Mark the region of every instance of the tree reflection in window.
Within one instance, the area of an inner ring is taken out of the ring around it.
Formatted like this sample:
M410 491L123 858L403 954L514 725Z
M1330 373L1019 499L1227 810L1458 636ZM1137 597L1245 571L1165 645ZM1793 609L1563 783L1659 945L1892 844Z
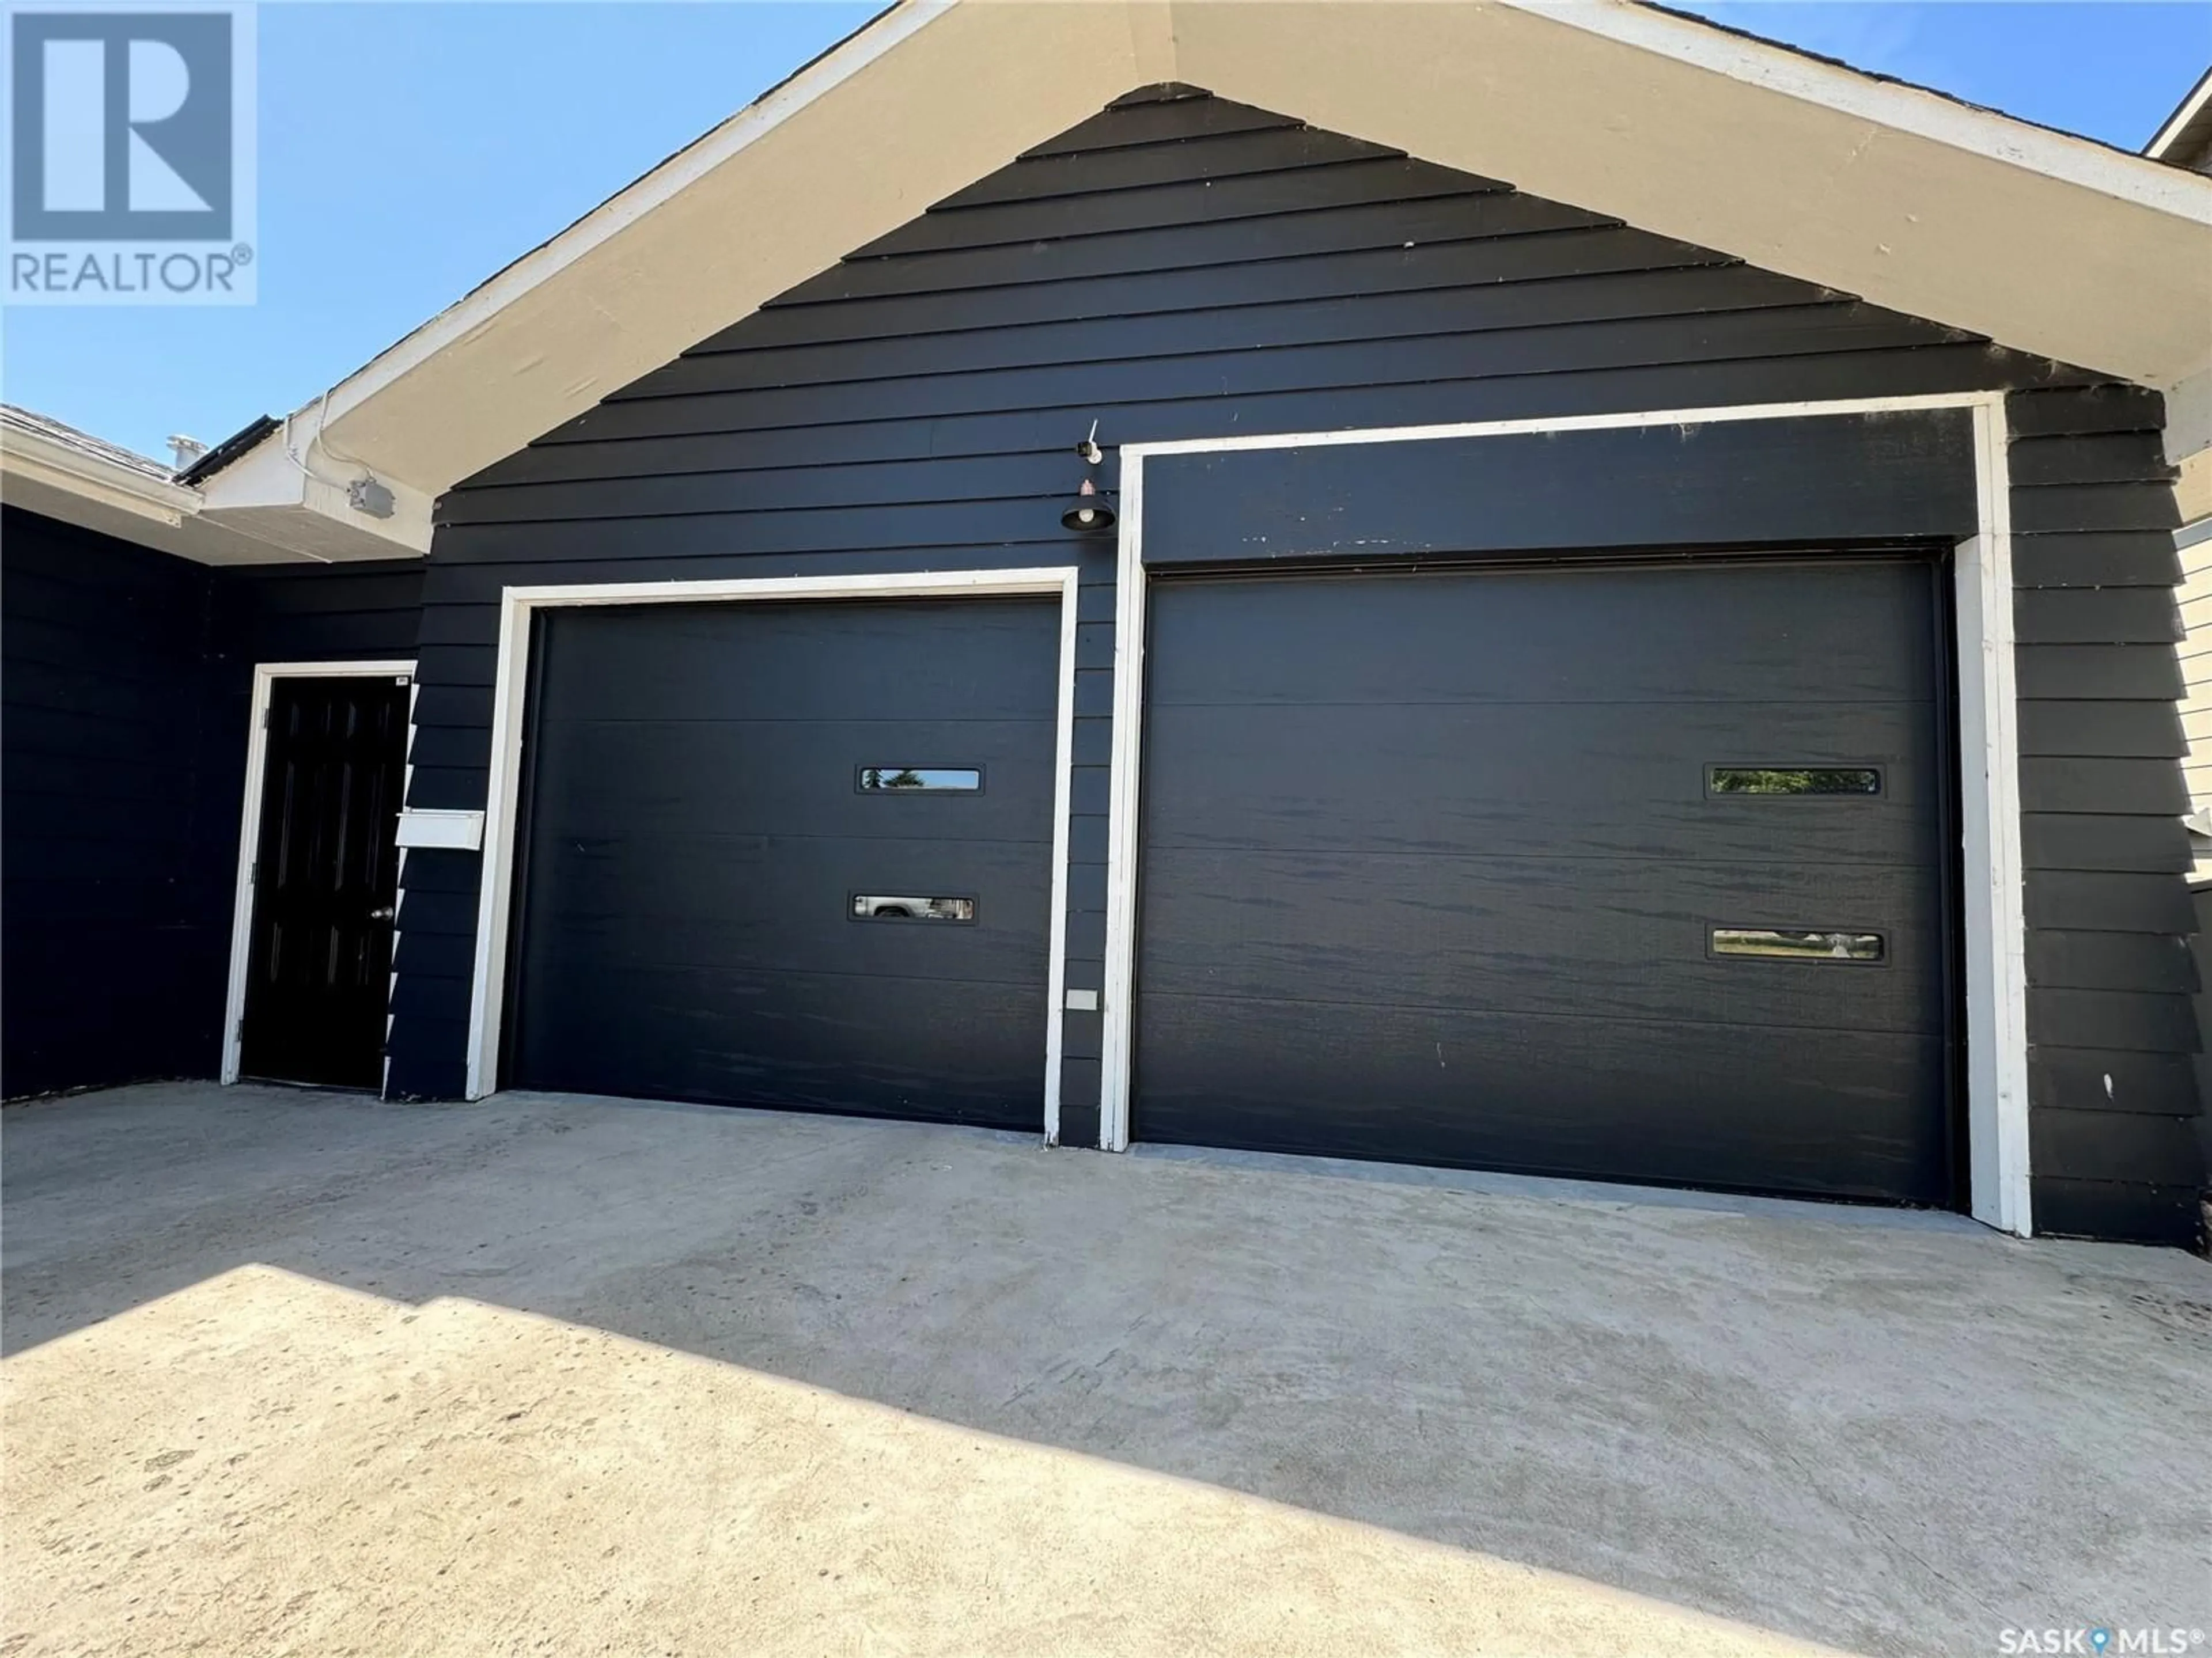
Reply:
M982 784L980 768L884 767L865 766L859 768L857 786L863 793L909 793L978 791Z
M1708 768L1708 789L1712 794L1776 796L1840 795L1871 796L1881 793L1881 774L1877 768L1779 768L1717 766Z

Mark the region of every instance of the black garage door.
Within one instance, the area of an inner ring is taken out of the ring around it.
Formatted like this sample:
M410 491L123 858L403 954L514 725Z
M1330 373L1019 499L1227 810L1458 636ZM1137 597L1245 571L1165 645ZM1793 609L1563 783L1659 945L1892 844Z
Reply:
M1934 565L1900 559L1160 580L1152 587L1133 1133L1143 1139L1747 1189L1943 1203L1950 1200L1942 665Z
M805 1108L1042 1129L1059 624L1056 604L1019 600L647 606L545 612L537 641L507 1079L515 1086Z

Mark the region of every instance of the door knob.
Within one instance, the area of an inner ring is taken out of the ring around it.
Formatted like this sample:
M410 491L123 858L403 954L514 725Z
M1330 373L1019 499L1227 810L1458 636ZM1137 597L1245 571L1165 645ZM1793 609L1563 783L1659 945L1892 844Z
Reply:
M368 919L373 920L387 921L394 920L396 916L396 908L392 906L385 906L371 910Z

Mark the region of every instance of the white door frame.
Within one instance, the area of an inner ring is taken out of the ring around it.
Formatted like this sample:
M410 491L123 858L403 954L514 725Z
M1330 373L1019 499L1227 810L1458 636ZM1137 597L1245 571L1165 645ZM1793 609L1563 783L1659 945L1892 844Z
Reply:
M1024 595L1058 597L1060 607L1043 1107L1046 1144L1059 1139L1066 941L1066 915L1079 569L1073 566L826 576L581 584L503 588L467 1055L466 1097L478 1099L495 1090L507 969L507 953L532 616L540 608L848 599L962 598Z
M225 1085L239 1081L244 1015L257 888L255 878L266 768L268 718L275 683L281 678L339 677L404 678L410 685L410 710L416 671L414 660L368 660L258 663L254 667L229 960L220 1079ZM411 756L412 722L410 718L406 741Z
M1123 1151L1129 1144L1146 592L1143 550L1144 464L1155 456L1567 432L1960 408L1972 413L1978 532L1957 545L1954 568L1966 984L1967 1156L1972 1216L1994 1228L2024 1236L2031 1235L2024 911L2007 422L2002 392L1985 392L1657 410L1464 423L1131 443L1121 446L1100 1143L1103 1150Z

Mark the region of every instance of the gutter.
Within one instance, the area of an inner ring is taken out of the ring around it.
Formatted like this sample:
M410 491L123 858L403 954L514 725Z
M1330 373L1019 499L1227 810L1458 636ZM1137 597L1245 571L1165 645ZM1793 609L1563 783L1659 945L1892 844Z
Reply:
M9 416L0 416L0 470L173 528L198 515L204 503L200 493L179 482L93 454Z
M251 450L265 437L278 428L279 422L264 414L213 446L175 475L174 482L184 486L196 486Z

